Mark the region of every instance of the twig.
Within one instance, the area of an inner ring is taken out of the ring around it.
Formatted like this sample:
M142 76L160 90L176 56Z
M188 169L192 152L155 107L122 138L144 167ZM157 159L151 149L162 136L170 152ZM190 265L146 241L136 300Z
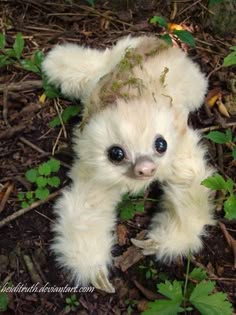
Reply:
M20 141L34 149L36 151L42 154L51 154L49 153L48 153L43 150L28 140L23 137L20 137L19 139Z
M3 92L3 118L5 122L5 124L9 127L11 127L10 123L8 121L8 117L7 119L8 113L8 87L6 86Z
M223 126L217 125L216 126L212 126L204 128L199 129L199 131L203 133L211 131L220 129L224 128L225 129L231 127L236 126L236 121L234 122L227 123Z
M23 130L28 126L22 124L21 125L15 126L11 128L9 128L0 133L0 140L4 139L8 139L15 135L17 133Z
M8 186L4 195L1 201L0 206L0 213L4 210L6 203L14 187L14 186L15 185L12 184L8 185Z
M24 81L16 83L5 84L1 84L0 87L0 92L4 92L5 89L8 89L8 91L20 91L30 89L39 89L43 87L42 81L40 80L35 80L33 81Z
M41 286L43 283L43 282L38 272L37 271L31 258L29 255L23 255L23 259L27 268L28 271L30 275L30 277L33 283L35 284L39 283Z
M7 217L1 221L0 222L0 228L1 228L12 221L33 209L38 207L39 206L44 204L58 196L61 193L62 189L59 190L51 194L44 200L40 200L35 202L29 206L25 208L19 210L11 215Z

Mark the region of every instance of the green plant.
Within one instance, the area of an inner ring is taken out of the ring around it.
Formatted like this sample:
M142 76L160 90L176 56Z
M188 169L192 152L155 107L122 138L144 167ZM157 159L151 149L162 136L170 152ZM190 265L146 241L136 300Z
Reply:
M236 64L236 46L231 46L233 47L229 47L231 48L229 49L233 51L224 58L223 66L227 67L230 66L235 66Z
M205 272L199 268L194 268L192 272L189 274L190 258L187 265L187 274L184 282L175 280L172 282L168 280L157 285L158 292L163 295L166 299L161 299L148 303L148 310L144 311L141 315L177 315L175 314L191 311L195 308L203 315L232 315L232 305L227 299L227 294L220 292L211 294L215 289L216 282L212 281L206 280L207 276ZM199 282L195 285L194 283L189 283L189 279Z
M214 176L209 177L202 181L202 185L213 190L217 190L222 191L224 192L225 200L223 206L224 204L225 217L230 220L232 219L236 219L236 195L233 190L234 188L234 183L232 179L230 178L226 180L219 174L215 174Z
M14 43L12 48L6 48L6 36L2 33L0 33L0 51L3 53L0 56L0 68L6 66L10 64L19 63L25 70L30 71L38 75L42 78L43 86L45 95L49 98L53 98L61 96L59 90L48 83L46 76L42 72L41 65L44 59L44 55L42 51L36 50L33 55L31 59L22 58L22 54L24 49L24 39L22 33L17 33Z
M151 259L151 262L150 260L147 266L143 265L141 265L140 264L139 269L144 271L145 277L147 280L151 279L155 279L157 276L157 271L155 267L154 263Z
M9 298L6 292L2 292L0 289L0 312L5 312L7 310L9 302Z
M2 33L0 33L0 50L2 53L2 55L0 55L0 67L1 67L14 63L17 59L19 62L23 51L24 45L24 39L21 33L17 33L14 43L12 47L13 48L6 48L6 38L4 34Z
M170 34L172 33L175 36L181 41L188 45L192 47L195 47L195 42L194 38L190 32L186 30L174 28L172 32L172 29L171 24L166 22L165 18L164 18L160 16L154 16L150 19L150 23L153 24L157 24L163 28L164 30L164 34L160 37L164 40L170 45L172 45L172 39ZM177 26L180 28L181 28L178 24Z
M143 196L144 195L135 196L137 197L132 197L128 194L125 194L121 202L118 206L119 211L119 215L122 220L128 220L132 219L137 212L144 212L144 204L145 200Z
M80 111L80 107L77 105L72 105L67 107L66 107L61 114L61 118L64 123L65 123L71 118L77 115ZM61 124L61 121L58 115L54 119L49 122L49 125L51 128L62 125Z
M235 160L236 158L236 137L233 137L232 131L228 129L228 130L225 131L225 133L217 131L212 131L208 133L205 137L205 138L209 139L214 142L218 144L226 144L228 148L230 148L232 151L232 155Z
M42 164L36 169L32 169L28 170L25 174L26 179L30 182L36 187L35 190L24 193L22 192L18 193L18 199L22 202L21 204L23 208L27 207L37 200L39 199L42 200L46 199L50 193L50 187L54 187L57 188L60 184L60 180L58 176L53 175L53 173L57 173L60 168L60 162L54 159L50 159L50 160Z
M74 294L69 297L67 297L65 301L67 305L66 305L65 309L65 313L68 313L72 311L76 311L76 310L79 305L79 301L77 299L76 295Z

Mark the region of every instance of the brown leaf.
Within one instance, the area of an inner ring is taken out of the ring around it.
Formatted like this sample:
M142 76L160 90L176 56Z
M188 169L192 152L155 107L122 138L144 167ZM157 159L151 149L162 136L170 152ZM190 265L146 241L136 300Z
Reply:
M134 283L136 286L148 300L153 301L159 299L161 295L146 288L141 284L138 281L134 280Z
M227 230L225 225L221 222L219 222L219 225L222 231L229 246L232 250L233 251L234 259L234 268L236 268L236 240L231 236Z
M224 116L228 118L230 117L229 113L225 106L222 102L221 100L217 100L216 102L218 107L219 112Z
M118 224L117 229L117 233L118 243L120 246L124 246L123 245L127 244L128 240L128 231L127 227L123 224Z
M133 246L131 246L120 256L116 257L114 261L115 266L120 269L124 272L126 271L132 266L139 261L145 257L142 253L137 247Z
M218 87L215 88L209 91L205 100L205 104L209 107L211 108L215 105L216 101L220 98L222 93L220 88Z

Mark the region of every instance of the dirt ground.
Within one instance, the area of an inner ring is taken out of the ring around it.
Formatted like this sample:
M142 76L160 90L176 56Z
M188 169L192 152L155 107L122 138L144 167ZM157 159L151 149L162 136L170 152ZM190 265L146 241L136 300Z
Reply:
M39 98L43 93L40 77L31 72L24 70L18 63L0 68L0 184L1 191L0 198L0 284L10 280L15 286L20 283L29 286L39 282L42 286L48 283L48 286L65 286L68 282L66 276L57 268L53 257L49 251L51 236L50 226L54 219L52 208L54 200L60 193L60 189L68 183L67 173L73 159L71 147L71 131L78 118L74 118L65 124L65 130L58 127L50 128L49 123L60 111L72 103L64 98L43 101ZM160 34L162 29L148 22L153 15L160 15L173 23L180 24L192 33L196 41L196 48L191 48L183 44L182 46L202 68L209 78L209 90L220 88L225 101L233 97L232 81L235 87L235 75L232 67L222 68L223 59L229 52L229 47L235 45L232 30L221 33L213 29L209 20L210 13L207 6L207 1L143 1L95 1L94 7L85 1L76 1L2 0L0 7L0 31L6 34L7 46L12 47L16 34L21 31L25 39L24 58L30 58L35 50L40 50L46 53L55 45L66 41L101 48L111 46L119 37L129 34ZM109 295L96 290L92 293L76 293L79 304L74 314L84 315L89 314L139 314L145 309L147 301L157 298L156 284L164 273L171 280L176 279L183 280L186 272L186 261L179 261L167 266L156 262L149 258L144 258L137 253L130 253L128 257L128 266L114 267L111 271L111 278L117 293ZM217 290L227 293L229 301L236 303L235 285L236 280L233 249L229 246L222 229L223 224L232 237L236 238L236 229L235 222L224 219L222 204L217 207L216 215L222 224L209 228L209 235L204 240L204 250L191 262L191 268L199 266L206 270L210 278L217 282ZM62 186L53 190L46 202L39 202L37 206L26 213L18 212L22 206L16 195L22 191L30 191L31 186L24 176L26 171L48 160L54 154L62 164L59 174ZM36 293L18 292L8 295L10 301L8 309L4 314L66 314L67 299L71 293ZM235 136L236 116L235 104L233 109L229 108L229 117L224 116L217 107L210 109L206 106L190 117L189 122L192 126L206 132L212 129L230 128ZM117 258L131 248L130 238L146 229L150 218L149 204L147 210L128 221L118 221L118 242L113 249L113 256ZM230 158L226 147L205 141L209 148L210 161L222 175L231 177L236 184L236 164ZM157 271L149 280L145 275L148 266ZM13 218L2 227L1 222L13 214ZM152 187L150 194L155 197L157 189ZM198 314L195 310L188 314ZM137 262L131 260L135 255Z

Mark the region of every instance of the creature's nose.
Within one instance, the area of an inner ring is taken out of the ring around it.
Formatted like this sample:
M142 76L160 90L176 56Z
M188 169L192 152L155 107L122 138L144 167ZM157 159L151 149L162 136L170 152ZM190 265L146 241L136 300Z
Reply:
M140 178L152 177L154 174L156 170L156 166L154 162L149 157L145 156L142 156L138 158L137 159L134 166L133 171L136 178Z

